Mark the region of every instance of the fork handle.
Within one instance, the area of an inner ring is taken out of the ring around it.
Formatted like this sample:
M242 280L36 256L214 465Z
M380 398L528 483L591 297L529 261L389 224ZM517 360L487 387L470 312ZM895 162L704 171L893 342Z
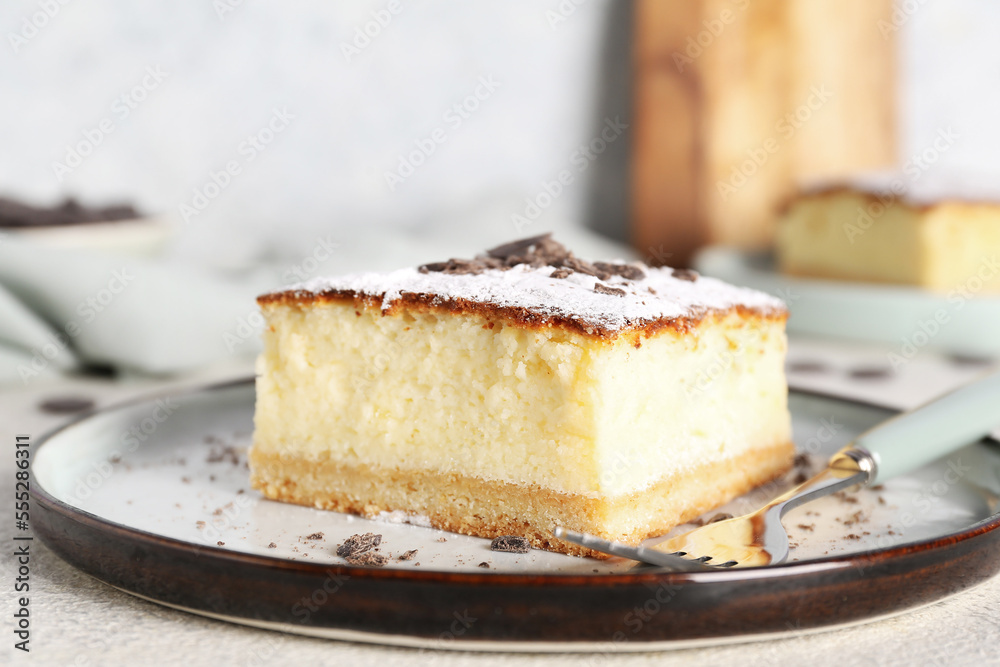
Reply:
M891 419L862 434L852 444L853 448L867 451L875 461L875 473L868 483L872 484L909 471L959 448L979 440L1000 425L1000 372L993 372L913 410Z

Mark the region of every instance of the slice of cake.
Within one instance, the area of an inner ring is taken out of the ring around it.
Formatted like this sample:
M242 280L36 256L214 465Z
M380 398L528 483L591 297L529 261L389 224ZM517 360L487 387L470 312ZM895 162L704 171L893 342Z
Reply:
M930 201L913 198L899 187L888 189L861 185L802 194L788 205L779 223L777 238L777 254L780 270L789 275L911 285L941 292L1000 293L1000 204L942 199Z
M551 537L555 525L632 543L665 531L789 470L793 454L784 370L786 309L777 299L682 270L582 261L546 236L509 243L473 260L451 260L387 274L364 274L312 281L258 297L267 322L258 370L254 444L250 453L253 486L273 499L370 516L403 511L439 528L478 536L520 535L538 547L582 555L586 550Z

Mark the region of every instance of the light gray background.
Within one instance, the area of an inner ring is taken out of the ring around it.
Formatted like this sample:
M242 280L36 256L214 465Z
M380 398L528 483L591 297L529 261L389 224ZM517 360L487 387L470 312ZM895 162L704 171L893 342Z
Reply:
M173 254L227 267L277 256L299 256L322 233L344 239L365 230L454 237L476 226L476 237L504 239L520 232L510 221L570 161L578 147L595 136L605 116L627 113L629 3L604 0L517 0L501 3L409 1L350 63L341 50L389 0L253 2L91 0L63 5L27 43L14 48L11 39L47 0L15 0L0 4L0 193L46 202L70 191L94 200L134 198L145 210L177 217L178 207L231 159L240 159L239 144L266 124L274 108L286 108L296 117L202 214L180 227ZM909 0L901 5L901 161L930 145L940 128L953 127L961 137L923 178L928 182L940 174L953 182L1000 183L1000 123L996 122L1000 99L1000 5L988 0ZM620 235L624 217L624 153L628 132L543 211L537 229L584 221ZM447 138L415 173L390 193L383 174L436 127L444 128ZM116 125L84 163L59 182L51 165L106 116ZM146 67L159 67L169 75L125 119L115 114L115 100L141 82ZM474 91L480 77L491 77L501 85L456 129L443 120L444 112ZM232 11L218 11L221 2L233 3Z

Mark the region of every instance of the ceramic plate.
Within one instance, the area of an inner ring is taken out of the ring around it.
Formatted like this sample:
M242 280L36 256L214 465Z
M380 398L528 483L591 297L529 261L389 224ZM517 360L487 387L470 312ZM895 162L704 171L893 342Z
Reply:
M800 507L785 517L793 546L791 562L779 566L675 574L621 560L599 561L533 550L526 555L491 552L489 540L453 534L406 522L414 519L398 512L368 519L265 500L249 487L246 453L251 437L254 388L249 380L170 397L143 400L89 414L41 440L32 465L33 525L44 541L65 560L108 584L158 603L233 622L315 636L401 645L469 650L586 651L648 650L752 639L838 627L912 609L981 582L1000 569L998 497L1000 493L1000 453L991 440L978 443L881 488L841 494ZM794 392L790 398L796 441L804 455L789 479L761 488L717 511L743 513L762 503L865 429L892 415L884 409ZM353 568L335 554L336 546L353 533L381 533L381 552L391 558L384 568ZM397 557L416 549L410 561Z
M1000 356L1000 336L996 336L996 324L1000 319L1000 296L978 295L972 288L936 293L911 287L788 277L776 272L773 257L767 254L751 253L715 245L700 252L695 263L700 272L736 284L755 288L776 295L786 301L791 312L787 328L791 332L893 344L895 353L907 360L925 348L969 355Z

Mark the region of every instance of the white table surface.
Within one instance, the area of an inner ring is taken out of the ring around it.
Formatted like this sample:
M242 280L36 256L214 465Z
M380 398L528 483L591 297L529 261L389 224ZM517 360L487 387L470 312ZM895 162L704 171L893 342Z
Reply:
M142 601L107 586L67 565L36 540L33 544L31 604L32 634L30 655L14 650L11 632L13 562L9 555L3 559L3 608L1 626L3 664L90 665L142 664L231 665L459 665L662 665L739 664L743 666L786 664L835 665L925 665L1000 664L1000 577L931 606L896 617L850 628L779 640L661 653L597 655L486 654L413 650L303 638L209 620ZM986 370L982 364L962 363L925 354L885 378L852 378L851 369L889 366L883 349L795 339L790 348L789 362L820 361L827 367L823 372L791 372L789 378L793 385L825 390L901 407L915 404ZM250 374L250 367L217 369L200 377L165 382L150 380L65 379L51 383L0 390L0 436L5 444L0 462L6 507L12 496L14 435L26 432L36 438L68 418L42 413L37 406L43 399L79 394L105 406L136 395L223 378ZM12 520L0 522L2 544L11 545Z

